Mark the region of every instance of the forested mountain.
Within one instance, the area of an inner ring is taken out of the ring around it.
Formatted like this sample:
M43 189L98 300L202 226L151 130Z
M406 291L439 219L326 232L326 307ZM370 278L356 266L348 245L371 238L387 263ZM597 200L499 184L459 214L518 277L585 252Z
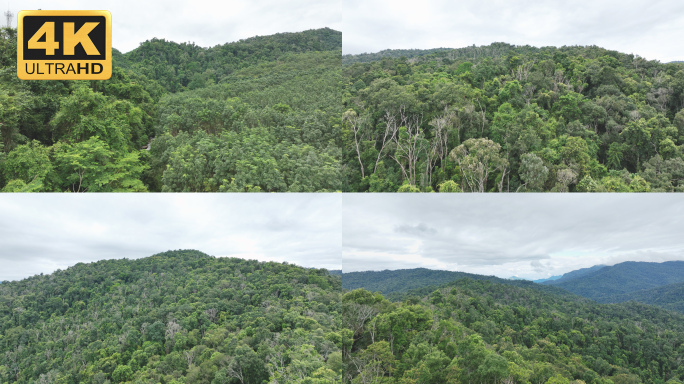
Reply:
M345 58L344 75L344 125L347 133L344 154L347 184L345 189L352 191L560 191L681 191L684 187L684 159L682 153L684 136L684 64L659 62L594 46L534 47L494 43L490 45L434 52L421 56L411 53L415 57L383 57L367 63L364 58Z
M434 270L423 268L417 268L413 269L373 271L351 272L343 273L342 283L344 289L351 290L362 288L372 292L380 292L386 295L397 293L404 293L410 290L425 287L432 287L467 277L475 279L481 278L485 279L502 280L492 276L483 276L461 272Z
M684 355L684 317L655 307L635 303L602 305L576 296L561 296L527 287L517 287L480 280L460 279L423 295L405 294L401 302L389 302L381 294L359 289L346 293L342 299L346 331L350 340L343 348L346 365L346 378L352 383L414 383L433 384L456 383L615 384L638 383L680 383L684 378L684 370L681 360Z
M400 300L408 293L419 295L428 294L438 286L462 279L482 280L502 284L523 287L531 287L538 290L552 292L558 295L565 295L566 291L558 288L539 285L527 280L519 280L503 279L493 276L487 276L462 272L458 272L438 270L432 270L424 268L375 271L351 272L342 274L342 284L344 289L351 290L362 288L372 292L379 292L391 300Z
M605 302L616 303L630 301L634 301L657 306L666 309L682 313L684 313L684 283L676 283L638 291L606 297Z
M341 280L322 269L309 269L287 264L227 258L215 258L197 251L171 251L136 260L109 260L86 264L80 263L63 271L0 284L0 383L242 383L339 383L343 366L341 351L343 343L340 312Z
M610 266L606 266L570 279L561 279L543 283L561 288L581 296L601 302L616 302L610 297L658 287L670 284L684 282L684 261L669 261L664 263L646 262L625 262Z
M544 281L543 284L556 284L571 280L597 271L606 265L597 265L591 267L578 269L564 274L556 279Z
M115 56L117 64L124 68L129 68L150 78L157 80L170 92L175 92L180 90L202 88L208 83L218 83L226 76L238 70L258 64L276 61L292 54L327 51L339 51L342 46L342 36L340 32L327 28L296 33L281 33L269 36L258 36L209 48L203 48L191 43L177 43L159 39L154 39L141 43L139 47L128 53Z
M343 141L341 123L341 32L323 29L253 38L209 48L154 39L125 54L115 51L112 79L105 81L22 81L16 78L16 30L4 28L0 33L0 190L9 191L332 191L342 189L341 156Z

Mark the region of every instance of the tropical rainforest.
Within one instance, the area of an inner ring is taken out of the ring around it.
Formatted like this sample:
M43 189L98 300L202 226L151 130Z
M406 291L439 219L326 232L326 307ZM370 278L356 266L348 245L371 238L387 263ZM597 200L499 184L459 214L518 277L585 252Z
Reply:
M308 191L445 192L604 191L609 192L684 191L684 63L662 63L593 46L545 47L515 46L503 43L454 49L388 50L372 54L341 56L341 33L328 29L255 37L209 48L157 39L146 41L129 53L113 52L114 66L112 78L106 81L22 81L16 78L16 29L0 29L0 189L4 191Z
M211 191L334 191L342 189L341 64L341 33L330 29L323 29L256 37L209 48L157 39L146 41L130 52L123 53L113 50L113 73L110 81L22 81L16 77L16 29L5 28L0 31L0 190L5 191L61 191L81 192L140 191L194 192Z
M475 46L457 49L411 50L390 50L369 54L343 56L344 89L343 94L345 139L344 154L346 190L380 192L490 192L531 192L552 191L613 192L684 191L684 64L659 62L594 46L534 47L494 43L487 46Z
M595 384L681 383L684 378L684 316L648 305L633 302L618 304L602 304L559 290L550 292L549 287L529 282L500 283L481 279L463 278L440 286L408 291L391 301L382 295L360 288L345 293L342 299L344 326L349 337L343 347L346 381L353 383L384 383L441 384L448 383L495 384L529 383L534 384Z
M88 264L80 263L65 270L0 284L0 383L187 383L225 384L299 383L316 384L340 383L343 370L342 352L344 334L341 324L341 279L322 269L308 269L285 263L263 262L233 258L217 258L195 251L168 251L137 260L106 260Z

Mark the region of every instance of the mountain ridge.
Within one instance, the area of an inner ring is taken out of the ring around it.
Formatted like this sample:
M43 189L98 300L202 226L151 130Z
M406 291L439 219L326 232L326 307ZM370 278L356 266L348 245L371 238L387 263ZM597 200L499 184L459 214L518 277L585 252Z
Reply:
M562 288L579 295L593 299L600 302L608 302L608 298L615 295L625 294L675 283L684 282L684 261L653 262L643 262L629 261L595 269L590 268L581 270L583 273L579 276L561 280L552 281L545 284Z

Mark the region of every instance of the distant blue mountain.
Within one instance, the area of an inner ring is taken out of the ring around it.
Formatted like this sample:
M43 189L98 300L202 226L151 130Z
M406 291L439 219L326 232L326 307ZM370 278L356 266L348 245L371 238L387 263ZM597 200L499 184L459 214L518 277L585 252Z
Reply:
M649 290L671 284L684 283L684 261L670 261L662 263L646 262L625 262L611 266L597 266L570 272L558 280L544 282L544 284L559 287L571 292L603 303L614 302L619 295L625 295L640 291ZM652 293L646 297L655 297Z
M533 280L533 282L538 283L543 283L547 281L551 281L559 279L564 275L555 275L548 278Z
M594 266L580 269L569 272L555 279L547 279L543 284L551 284L555 285L562 282L571 280L591 273L601 269L607 265L596 265Z

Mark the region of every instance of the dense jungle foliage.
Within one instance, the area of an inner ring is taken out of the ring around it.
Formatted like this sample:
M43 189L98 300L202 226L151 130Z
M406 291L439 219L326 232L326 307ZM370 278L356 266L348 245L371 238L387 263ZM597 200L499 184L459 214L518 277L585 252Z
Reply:
M593 46L547 47L540 48L494 43L486 46L447 50L437 49L424 56L414 50L407 51L408 58L386 51L373 55L345 56L343 93L345 138L344 159L346 178L345 191L453 192L594 191L627 192L684 190L684 65L680 63L662 63Z
M16 29L0 29L0 190L5 191L167 191L182 192L217 191L334 191L342 188L341 67L341 32L325 29L252 38L209 48L202 48L190 43L180 44L159 39L148 40L129 53L113 52L114 65L112 79L105 81L22 81L16 77Z
M576 296L558 295L530 287L519 287L465 278L448 284L424 294L406 293L396 302L390 302L380 294L357 288L343 296L343 309L346 332L351 340L342 348L346 365L345 378L352 383L378 383L447 384L451 383L494 384L530 383L535 384L596 384L681 383L684 378L684 316L635 302L620 304L599 304Z
M196 251L171 251L136 260L110 260L87 264L80 263L63 271L0 284L0 383L205 383L209 384L236 383L246 384L277 383L340 383L342 375L341 280L322 269L307 269L285 263L261 262L231 258L215 258Z

